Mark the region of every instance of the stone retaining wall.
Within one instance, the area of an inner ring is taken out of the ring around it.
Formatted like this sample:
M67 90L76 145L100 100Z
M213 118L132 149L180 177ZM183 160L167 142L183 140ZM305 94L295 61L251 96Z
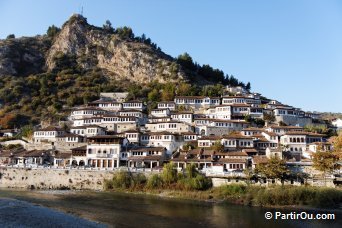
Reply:
M79 189L99 190L103 190L103 185L104 179L111 179L115 171L102 171L80 170L73 169L69 170L65 169L61 170L55 169L35 169L13 168L0 168L0 187L7 188L46 189L74 189L81 190Z

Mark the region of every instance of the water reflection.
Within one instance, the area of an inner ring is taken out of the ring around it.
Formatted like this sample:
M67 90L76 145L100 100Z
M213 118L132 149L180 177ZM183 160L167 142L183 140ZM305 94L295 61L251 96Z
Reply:
M340 220L330 221L283 221L265 220L264 213L268 210L260 208L221 204L213 204L171 199L164 199L156 197L117 193L91 192L65 192L61 194L57 192L17 191L0 191L0 197L8 197L20 199L69 212L83 217L101 222L114 227L181 227L275 227L279 228L286 227L321 227L325 226L334 227L341 225Z

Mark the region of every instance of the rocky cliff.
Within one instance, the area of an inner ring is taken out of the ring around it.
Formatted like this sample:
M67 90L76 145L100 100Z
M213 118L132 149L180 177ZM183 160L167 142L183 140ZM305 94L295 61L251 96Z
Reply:
M171 57L147 44L131 39L122 38L117 34L105 30L88 24L86 19L80 15L75 14L63 25L61 31L53 39L46 36L39 36L30 38L8 39L0 41L0 76L7 75L16 75L20 76L47 71L55 71L58 67L58 61L61 57L66 56L74 59L79 67L85 70L89 70L96 67L102 69L108 76L133 81L139 83L144 83L156 80L160 82L186 80L185 74L181 71L181 67Z

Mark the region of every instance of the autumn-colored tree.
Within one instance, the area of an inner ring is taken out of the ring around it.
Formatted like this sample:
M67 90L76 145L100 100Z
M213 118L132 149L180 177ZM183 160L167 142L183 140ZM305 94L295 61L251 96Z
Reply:
M323 172L324 177L324 181L326 184L326 174L328 173L332 173L335 168L337 168L338 164L337 166L338 157L331 151L327 151L321 152L323 151L317 151L313 156L313 160L312 158L313 163L313 167L318 170L322 172Z
M259 164L256 167L255 172L262 176L263 176L269 179L279 179L283 181L289 173L289 171L286 165L285 161L279 158L274 156L269 159L267 163Z
M164 101L172 101L174 99L175 91L175 85L171 83L167 83L164 87L161 94L161 100Z
M274 122L276 119L274 115L272 114L270 114L264 113L263 120L267 122Z
M0 119L0 127L4 129L9 129L14 127L15 126L16 114L12 113L8 113L6 114L2 117Z
M180 96L186 96L190 95L191 89L191 85L186 83L183 83L179 84L179 85L177 89L177 95Z

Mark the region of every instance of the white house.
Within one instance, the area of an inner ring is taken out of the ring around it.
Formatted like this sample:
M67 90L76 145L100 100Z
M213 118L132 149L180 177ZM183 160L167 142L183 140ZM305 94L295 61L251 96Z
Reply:
M147 130L153 132L161 132L166 131L174 133L179 133L192 131L192 127L189 123L176 121L171 121L167 122L162 122L152 123L148 123L145 125L146 129Z
M188 111L179 111L177 112L171 112L171 119L174 120L182 122L186 122L187 123L192 124L193 120L193 113Z
M125 101L127 102L123 102L122 105L124 110L130 110L132 109L141 111L145 110L146 106L142 103L144 102L138 101Z
M305 152L308 144L316 142L322 142L323 140L323 136L325 135L315 133L307 132L288 132L281 136L280 139L280 143L283 145L284 149L285 149L291 152L297 152L301 154L304 150Z
M154 117L166 117L170 116L170 109L166 108L162 109L161 108L159 109L155 109L151 110L151 116Z
M333 125L339 129L342 129L342 119L338 118L339 119L336 119L332 121L332 125Z
M151 132L142 134L140 138L140 143L145 146L162 147L166 148L168 156L169 155L170 155L180 147L184 144L184 140L182 136L180 135L164 131L166 132Z
M219 105L220 103L220 98L216 97L195 96L176 96L174 100L175 104L178 106L190 107L196 110L203 108L208 108L212 106Z
M95 136L87 138L88 143L87 148L86 154L87 164L93 167L106 168L110 168L119 167L120 161L120 157L121 147L127 145L128 141L127 139L119 137L112 135L102 135L100 136Z
M69 117L70 120L75 121L73 120L85 119L93 117L102 115L106 113L106 111L97 107L79 107L81 108L76 108L73 110L72 111Z
M88 106L91 107L97 107L104 110L111 111L118 111L122 110L122 105L121 103L114 100L105 99L101 98L101 99L91 102L88 103Z
M158 109L168 109L172 111L176 110L176 106L175 102L171 101L167 101L165 102L158 102Z
M58 137L62 137L66 132L62 129L58 127L50 126L49 127L35 131L34 132L34 136L33 138L35 143L39 144L40 143L52 143L56 142Z
M128 167L145 168L150 168L159 167L163 163L166 158L166 149L163 147L136 147L138 148L133 148L128 150L127 157L127 161Z

